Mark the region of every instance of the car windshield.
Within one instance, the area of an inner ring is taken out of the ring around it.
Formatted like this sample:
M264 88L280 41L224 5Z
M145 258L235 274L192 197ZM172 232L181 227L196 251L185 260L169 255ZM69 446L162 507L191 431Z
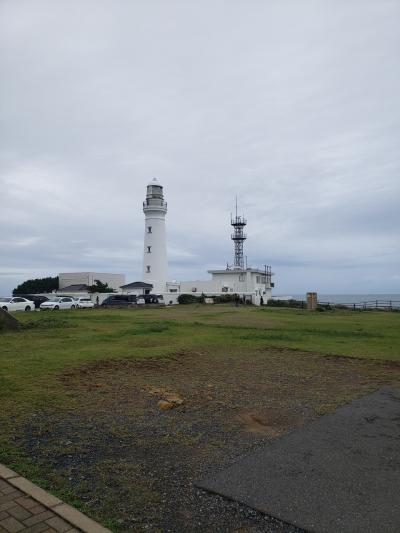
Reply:
M10 302L11 300L11 298L0 298L0 301L3 302Z
M58 302L62 299L59 297L53 297L55 298L51 298L50 304L52 302Z
M83 302L89 302L92 301L88 298L80 298L80 301Z

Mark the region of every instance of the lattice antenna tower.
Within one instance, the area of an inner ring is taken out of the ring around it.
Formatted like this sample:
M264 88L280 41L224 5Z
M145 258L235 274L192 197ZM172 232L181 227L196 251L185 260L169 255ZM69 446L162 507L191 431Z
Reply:
M236 196L235 214L234 218L231 214L231 224L233 228L233 233L231 234L231 238L234 243L234 269L244 269L244 259L243 246L247 236L244 232L244 228L247 224L247 220L243 216L239 216L238 213L237 198Z

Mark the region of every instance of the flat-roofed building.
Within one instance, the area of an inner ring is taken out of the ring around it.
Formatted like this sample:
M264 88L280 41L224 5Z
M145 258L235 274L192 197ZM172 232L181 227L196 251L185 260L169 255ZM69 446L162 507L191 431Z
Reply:
M84 285L88 287L95 284L95 280L98 280L102 283L107 283L111 289L119 291L120 287L125 284L125 275L123 274L89 272L74 272L70 273L59 273L59 290L62 290L69 286Z

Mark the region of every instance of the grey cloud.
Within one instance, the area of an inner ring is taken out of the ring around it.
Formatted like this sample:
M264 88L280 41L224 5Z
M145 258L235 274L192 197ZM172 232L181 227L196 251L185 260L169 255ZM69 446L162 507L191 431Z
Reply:
M52 1L40 0L35 2L3 0L0 7L1 136L0 161L0 217L3 257L0 272L0 292L9 292L17 282L32 276L70 270L95 270L125 272L130 280L140 278L143 229L141 206L147 181L156 174L163 182L169 207L167 216L171 278L202 278L208 267L223 266L232 256L229 219L236 193L249 222L246 250L250 264L272 263L280 292L299 292L318 285L322 290L399 291L398 201L400 194L398 146L400 130L398 50L400 46L398 27L400 4L394 0L318 2L204 2Z

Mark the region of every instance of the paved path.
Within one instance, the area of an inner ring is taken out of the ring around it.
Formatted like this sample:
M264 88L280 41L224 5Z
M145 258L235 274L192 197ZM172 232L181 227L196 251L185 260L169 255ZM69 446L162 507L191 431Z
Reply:
M322 417L300 429L294 431L251 454L229 468L198 483L198 486L246 504L258 510L309 531L327 533L400 533L400 390L386 389L364 397L338 409L333 413Z
M24 532L37 533L74 533L78 532L93 533L111 533L107 529L78 511L6 467L0 464L0 533Z

